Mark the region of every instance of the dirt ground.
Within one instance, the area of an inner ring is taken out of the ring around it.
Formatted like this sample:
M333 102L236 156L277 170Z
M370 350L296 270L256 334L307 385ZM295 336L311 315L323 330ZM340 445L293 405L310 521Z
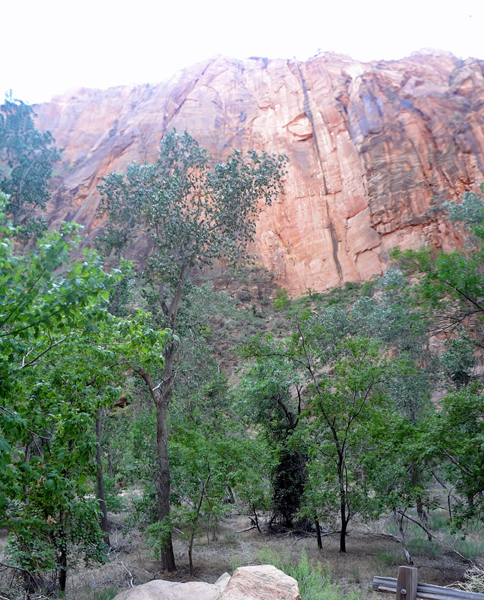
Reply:
M95 592L108 589L117 590L158 578L180 581L199 580L214 583L225 571L232 573L236 567L264 562L263 553L269 551L283 556L297 562L304 551L312 562L322 564L322 569L343 592L356 591L359 598L380 597L371 591L371 582L375 575L396 577L398 566L405 563L400 545L393 540L378 536L386 527L385 520L372 524L371 528L361 523L355 523L350 530L347 541L347 554L340 553L338 534L326 534L323 538L323 550L318 550L315 536L287 534L265 534L252 527L248 516L233 514L221 524L215 540L206 536L197 541L193 556L195 572L191 577L189 573L186 543L175 539L174 546L178 569L174 574L160 573L158 562L152 558L150 550L139 533L123 534L119 516L112 516L113 521L111 562L101 567L88 571L84 569L70 573L67 596L68 600L96 598ZM437 557L413 555L415 565L419 570L419 581L441 585L448 585L461 579L468 565L452 553L444 552Z
M175 538L174 547L178 568L176 572L169 574L159 572L159 564L154 558L142 535L138 532L123 533L123 515L110 515L111 530L110 539L112 547L108 563L95 569L76 568L69 571L67 592L65 598L69 600L102 600L112 597L113 592L158 578L180 581L199 580L214 583L224 571L231 573L236 567L264 562L263 553L270 551L297 562L304 551L312 562L321 564L324 573L330 575L332 582L339 586L341 592L355 591L360 599L386 597L371 592L371 581L375 575L396 577L399 564L405 564L401 546L390 538L381 537L381 533L388 529L389 524L383 520L368 526L362 523L353 523L347 539L347 554L340 554L338 534L325 534L323 538L323 549L318 551L315 536L288 534L267 534L258 532L256 528L251 528L251 522L248 517L234 513L220 525L215 539L208 540L206 535L196 541L193 557L195 569L193 577L189 573L186 543ZM448 585L461 579L468 564L449 552L443 551L437 558L414 554L415 565L419 570L419 581L441 585ZM0 561L2 561L1 548L6 539L6 530L0 530Z

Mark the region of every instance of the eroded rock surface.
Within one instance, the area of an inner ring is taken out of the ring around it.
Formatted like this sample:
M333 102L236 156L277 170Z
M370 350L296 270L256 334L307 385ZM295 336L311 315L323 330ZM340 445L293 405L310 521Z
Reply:
M300 600L298 585L296 580L271 565L264 565L260 566L239 567L228 582L220 597L220 600Z
M116 596L114 600L250 600L301 600L296 580L270 565L239 567L231 577L227 574L222 575L214 585L202 582L191 582L183 583L155 580L122 592Z
M105 90L74 90L36 108L41 129L50 129L64 153L49 211L50 224L74 219L83 224L91 239L101 226L96 214L99 198L96 188L100 177L114 170L121 171L132 161L154 161L160 139L168 129L187 130L220 161L234 148L286 153L290 159L284 193L272 207L262 207L254 249L261 263L275 274L276 280L296 296L309 289L322 290L349 281L369 279L388 265L388 252L393 246L418 247L426 242L447 250L459 244L456 234L442 218L438 207L446 200L458 198L465 190L475 190L484 179L484 61L472 59L462 61L447 53L434 51L396 61L363 63L335 54L321 54L303 63L294 60L234 59L219 56L186 70L166 82L155 85L118 87Z

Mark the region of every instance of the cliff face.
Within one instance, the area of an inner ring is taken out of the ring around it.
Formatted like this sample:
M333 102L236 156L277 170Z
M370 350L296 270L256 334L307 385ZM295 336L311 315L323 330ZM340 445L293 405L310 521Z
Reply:
M283 194L275 205L261 209L254 249L263 265L275 273L276 281L298 296L308 289L321 290L349 281L364 280L382 272L388 263L388 251L396 245L407 248L429 243L447 250L459 243L454 233L440 216L438 208L443 201L458 198L465 190L474 190L484 179L484 61L458 59L444 52L414 55L401 61L361 63L340 55L322 54L304 63L291 60L250 59L242 61L219 57L185 70L167 82L155 85L112 88L105 91L77 89L36 108L39 128L50 130L64 153L48 215L51 224L73 219L83 224L92 239L100 226L95 214L100 199L96 189L100 177L114 170L122 172L131 161L154 161L161 136L168 130L188 131L218 159L223 159L233 147L288 154L290 160Z

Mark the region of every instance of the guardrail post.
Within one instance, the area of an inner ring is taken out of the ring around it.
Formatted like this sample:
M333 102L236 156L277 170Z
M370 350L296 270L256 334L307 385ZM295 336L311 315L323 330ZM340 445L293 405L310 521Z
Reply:
M396 600L416 600L418 580L418 573L417 568L412 567L400 566L398 570L398 573L396 589Z

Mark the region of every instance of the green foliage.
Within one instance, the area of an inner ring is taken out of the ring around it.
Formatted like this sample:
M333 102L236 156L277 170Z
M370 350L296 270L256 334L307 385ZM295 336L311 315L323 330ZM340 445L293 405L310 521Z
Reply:
M186 132L181 137L172 131L161 140L159 157L154 164L130 165L125 175L110 174L99 189L103 195L101 210L109 213L110 220L99 241L107 246L121 252L124 246L135 238L142 226L146 226L155 244L155 251L149 261L147 275L160 278L168 285L176 286L185 276L187 270L212 264L214 259L223 256L232 261L239 260L255 231L255 217L257 213L257 200L263 198L269 205L281 189L280 179L286 160L283 156L258 155L252 150L245 156L234 150L227 162L210 168L208 153Z
M166 548L172 528L172 524L166 516L163 521L158 521L150 525L146 528L147 540L148 544L152 549L155 557L161 560L161 557Z
M300 560L296 563L287 558L269 550L259 552L259 560L261 564L271 564L293 578L298 582L301 600L357 600L358 596L356 592L342 595L338 587L331 583L331 572L324 569L320 563L312 564L309 560L306 553L302 552Z
M459 205L450 203L446 206L452 219L459 222L464 232L471 233L467 247L447 254L426 248L416 251L394 251L393 257L407 273L413 275L413 281L409 288L414 299L419 302L429 316L430 325L435 331L444 333L447 337L444 349L439 358L441 380L449 394L441 400L441 410L427 420L426 456L430 459L443 461L446 478L455 486L460 495L454 506L453 525L460 528L471 519L482 518L482 508L480 498L483 489L482 466L478 451L482 442L480 423L482 416L482 394L480 378L476 374L475 365L482 356L483 327L484 309L481 302L484 292L484 281L482 270L484 255L483 235L484 207L483 197L473 193L467 193Z
M74 243L68 240L75 227L66 225L60 233L49 233L40 238L30 251L20 255L14 253L15 229L2 211L0 215L1 242L0 247L0 435L0 525L9 528L8 552L13 564L27 570L38 588L44 586L49 571L57 573L61 590L65 587L66 572L76 559L89 564L104 561L104 541L99 526L99 502L89 497L90 479L96 476L94 424L100 407L111 405L119 395L119 389L112 381L120 382L123 372L120 359L126 348L134 352L133 346L138 343L138 354L149 359L153 351L159 359L162 350L157 344L160 337L147 330L142 314L123 324L107 311L107 301L118 279L118 273L105 274L98 258L92 253L84 255L83 262L65 266ZM142 348L148 340L149 350Z
M281 352L278 344L269 339L264 345L254 343L246 348L246 354L255 356L256 360L245 372L239 389L238 408L248 424L255 423L260 427L264 438L271 449L274 460L271 470L271 476L273 489L271 506L273 515L272 521L284 526L291 528L299 510L306 476L305 471L306 454L304 448L304 443L299 444L293 438L299 424L302 407L300 400L294 398L292 392L293 386L299 391L301 378L291 361Z
M484 426L483 422L484 410L482 399L482 388L480 384L475 383L466 387L462 387L443 398L441 411L435 416L429 436L433 445L435 454L444 460L444 470L448 479L453 482L461 498L454 506L454 525L460 527L466 522L477 518L482 520L483 514L482 490L484 489L484 463L482 459L482 449L484 441Z
M471 340L465 331L457 332L457 337L446 340L444 352L440 355L440 363L442 374L447 385L458 388L468 385L473 378L473 373L477 359L473 345Z
M55 148L53 138L49 132L41 133L34 127L34 113L32 107L7 95L3 105L0 106L0 190L9 196L7 211L16 226L22 224L21 234L28 237L33 234L37 235L46 228L42 221L32 216L31 212L35 207L44 208L50 196L49 181L52 175L52 164L60 158L60 152Z
M276 297L273 303L274 308L278 310L286 309L290 306L291 302L287 291L283 288L279 287L276 292Z
M295 316L292 336L279 341L254 339L246 348L246 354L256 359L246 373L240 390L246 410L260 426L277 453L278 462L273 475L274 506L280 496L289 512L284 522L288 527L296 513L310 521L320 520L330 524L339 517L343 532L354 514L370 516L381 510L368 485L368 477L363 475L365 459L376 444L376 438L372 436L372 424L386 419L385 414L392 405L388 389L393 382L410 373L404 362L389 361L379 343L359 336L354 332L356 318L337 307L318 313L304 310ZM341 534L341 548L344 552L345 533Z
M161 522L170 515L170 474L168 444L168 410L174 391L179 355L179 338L173 334L195 332L200 340L207 332L206 325L181 318L186 299L190 314L189 293L194 276L217 259L226 259L232 264L244 262L247 243L253 239L258 202L263 199L268 205L276 198L282 186L281 180L286 157L249 152L245 155L234 150L225 163L212 166L207 152L187 132L180 136L171 131L161 140L158 160L153 164L130 164L125 175L110 174L99 188L102 194L101 213L109 213L109 221L98 241L108 255L113 252L119 260L125 248L143 232L148 233L154 246L142 275L144 297L154 309L153 320L158 327L169 327L172 335L158 361L153 353L149 362L133 356L130 365L145 383L155 405L157 421L157 464L156 485L158 501L158 518ZM161 555L164 568L175 570L173 550L170 539ZM198 348L191 355L199 357ZM129 343L124 350L130 352Z
M456 250L450 253L438 252L429 248L423 248L417 251L409 250L403 253L398 247L394 250L393 257L408 274L418 274L418 278L414 284L412 292L417 299L433 312L433 320L441 330L453 333L457 329L464 327L470 337L479 345L483 338L482 323L484 308L481 303L484 292L484 278L482 272L482 265L484 258L484 231L481 224L484 220L484 206L483 197L473 193L467 193L459 205L447 204L451 218L460 222L465 231L473 233L473 237L468 238L472 243L462 250Z
M313 381L309 387L313 397L307 411L309 417L308 432L311 441L310 450L311 460L308 466L308 484L305 491L305 512L308 516L317 515L326 522L330 522L339 515L342 529L345 530L348 522L356 514L371 516L378 514L378 507L368 485L368 478L362 475L366 455L373 444L370 436L371 424L382 417L381 412L389 405L384 384L391 379L395 368L383 355L377 343L365 339L351 338L342 340L335 357L327 366L329 374L313 374Z

